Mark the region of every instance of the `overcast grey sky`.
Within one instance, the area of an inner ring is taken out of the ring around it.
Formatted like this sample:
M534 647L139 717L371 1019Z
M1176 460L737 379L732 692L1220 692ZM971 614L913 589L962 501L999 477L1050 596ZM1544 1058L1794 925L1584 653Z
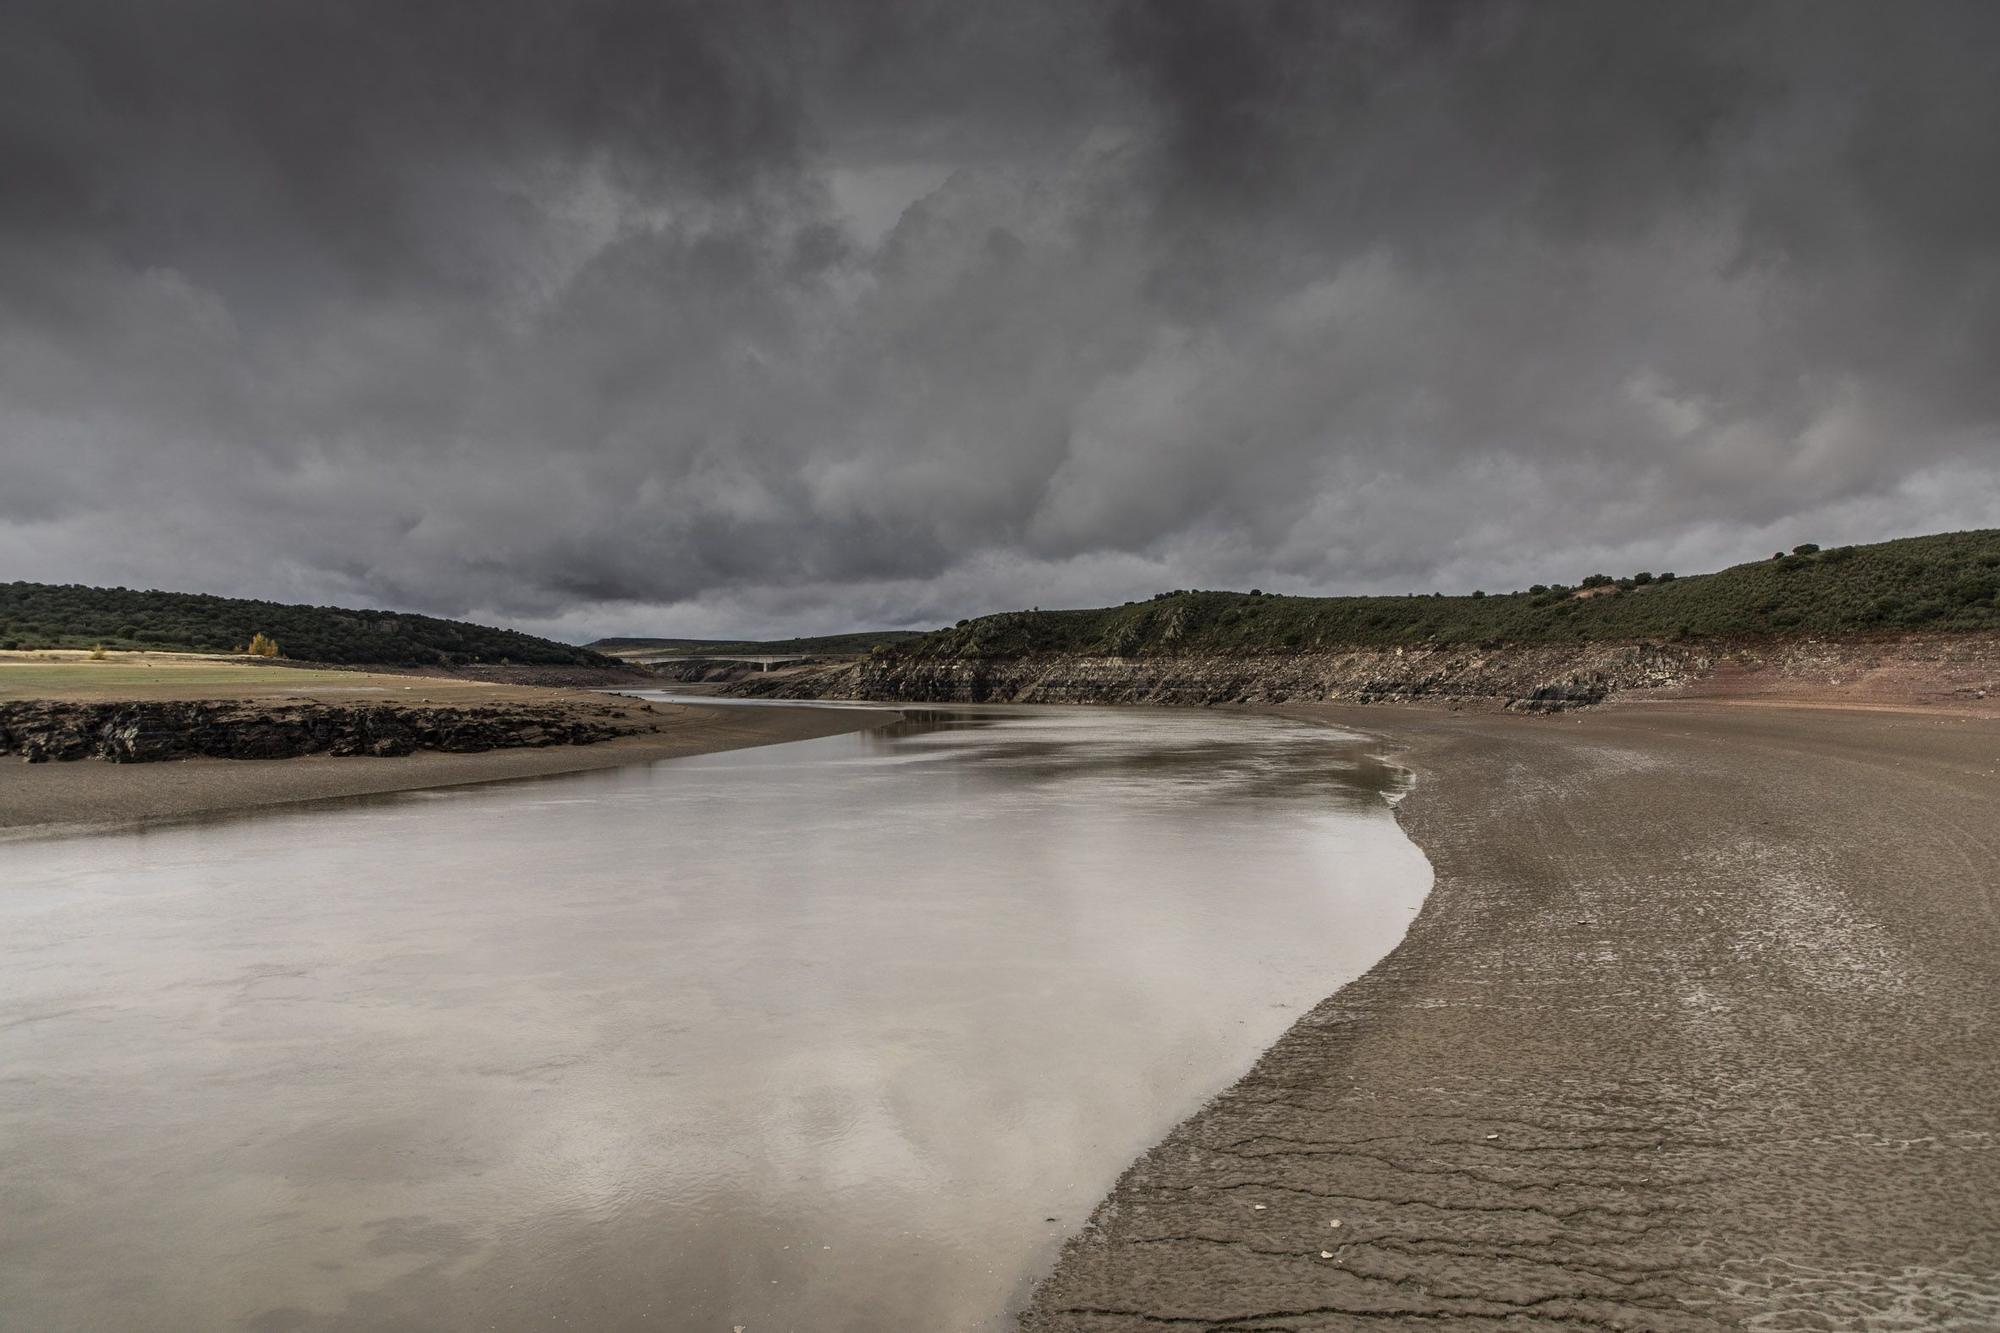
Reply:
M938 624L991 609L1110 603L1181 585L1314 592L1499 589L1605 571L1712 568L1803 541L1844 542L2000 523L2000 3L998 3L921 4L239 0L5 0L0 5L0 578L110 583L425 610L582 639L605 633L716 635Z

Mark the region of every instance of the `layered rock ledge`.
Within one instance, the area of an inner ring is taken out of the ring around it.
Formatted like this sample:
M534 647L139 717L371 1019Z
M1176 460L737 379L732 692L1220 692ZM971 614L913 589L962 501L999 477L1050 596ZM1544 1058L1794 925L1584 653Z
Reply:
M894 652L850 662L742 677L724 687L731 694L775 698L851 698L901 702L1151 704L1424 703L1550 713L1632 694L1840 695L1863 701L1974 703L2000 692L2000 641L1988 635L1939 634L1830 639L1713 640L1422 645L1234 655L1188 653L1125 657L1049 653L1014 657L950 657Z

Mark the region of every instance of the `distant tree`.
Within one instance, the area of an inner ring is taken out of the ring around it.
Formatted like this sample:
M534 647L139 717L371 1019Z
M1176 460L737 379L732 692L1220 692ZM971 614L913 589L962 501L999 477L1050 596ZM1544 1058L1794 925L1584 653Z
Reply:
M1475 589L1471 595L1474 599L1483 599L1488 595L1482 590Z
M1655 577L1651 572L1644 571L1634 574L1632 581L1636 585L1641 586L1649 584L1653 582Z
M1582 580L1580 586L1584 588L1591 588L1609 585L1615 582L1611 576L1601 573L1593 573Z
M1671 571L1667 571L1658 575L1658 581L1663 583L1674 581L1677 575Z
M269 658L275 658L281 655L278 642L261 632L254 633L246 648L247 654Z
M1810 555L1818 553L1821 549L1819 545L1808 542L1795 546L1792 553L1796 555Z
M1530 586L1528 590L1530 594L1535 595L1543 594L1549 591L1548 585L1538 583Z

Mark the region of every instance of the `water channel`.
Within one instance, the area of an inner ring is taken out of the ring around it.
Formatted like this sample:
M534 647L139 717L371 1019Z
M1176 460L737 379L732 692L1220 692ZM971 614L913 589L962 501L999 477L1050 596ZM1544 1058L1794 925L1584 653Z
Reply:
M765 1332L996 1330L1130 1160L1243 1071L1305 1009L1393 948L1430 885L1429 867L1393 823L1388 803L1402 779L1364 738L1273 716L1161 710L950 708L917 712L857 734L554 779L422 793L0 847L0 1310L8 1327L39 1330L660 1329Z

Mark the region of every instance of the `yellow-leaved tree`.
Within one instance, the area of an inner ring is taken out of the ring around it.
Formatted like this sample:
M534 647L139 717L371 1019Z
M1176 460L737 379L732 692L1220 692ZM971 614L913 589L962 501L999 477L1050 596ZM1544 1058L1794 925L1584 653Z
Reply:
M247 648L249 654L273 659L281 654L278 643L261 632L257 632L253 636Z

